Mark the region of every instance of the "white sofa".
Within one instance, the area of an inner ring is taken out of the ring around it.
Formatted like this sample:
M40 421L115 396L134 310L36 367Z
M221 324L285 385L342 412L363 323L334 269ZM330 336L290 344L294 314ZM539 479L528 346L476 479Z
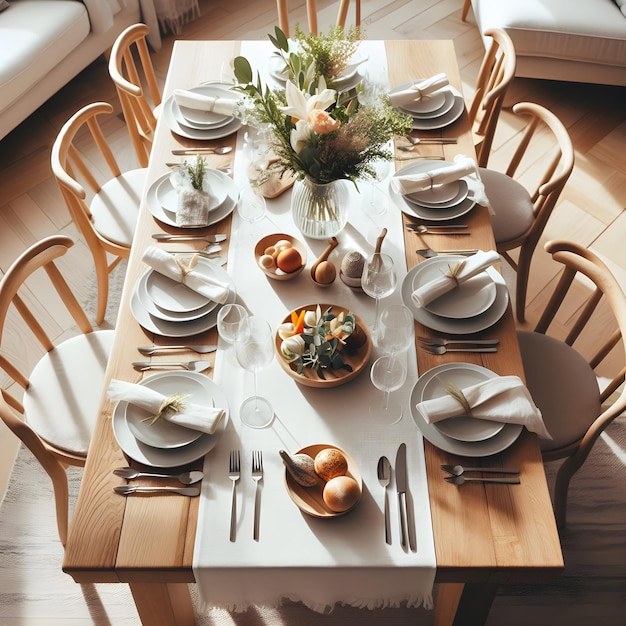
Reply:
M158 28L152 0L8 0L9 7L0 12L0 141L62 87L113 45L117 36L129 25L145 20L155 31L158 46Z
M626 86L626 17L618 6L623 0L472 0L472 7L477 24L481 33L490 28L504 28L511 37L516 50L517 62L516 76L557 80Z

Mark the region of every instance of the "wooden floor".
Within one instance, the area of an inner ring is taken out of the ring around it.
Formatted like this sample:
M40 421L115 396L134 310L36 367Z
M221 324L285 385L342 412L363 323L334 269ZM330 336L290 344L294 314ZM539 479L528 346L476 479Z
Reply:
M531 101L541 103L555 112L568 128L576 150L575 170L547 227L544 239L564 238L579 242L604 256L626 287L626 210L626 88L527 80L516 80L508 102ZM108 77L105 59L101 57L0 143L0 272L4 271L18 254L41 237L60 232L74 236L79 241L63 264L63 269L83 302L92 294L91 258L76 232L51 175L49 150L62 124L82 105L99 100L109 101L116 107L116 114L107 125L106 132L125 168L135 164L115 92ZM369 39L454 39L465 95L469 100L484 50L471 13L465 23L460 20L462 0L362 0L363 36ZM187 39L222 39L265 38L276 22L275 0L200 0L202 17L187 26L180 37ZM533 260L527 309L529 321L534 319L545 288L554 276L556 268L541 249ZM508 109L501 116L490 166L497 168L507 152L507 141L519 130L519 123ZM0 423L0 495L15 453L15 440ZM164 38L162 49L152 57L160 80L164 81L174 37ZM318 0L320 28L324 30L334 20L336 0ZM305 23L304 0L290 2L292 22ZM51 316L59 336L68 330Z

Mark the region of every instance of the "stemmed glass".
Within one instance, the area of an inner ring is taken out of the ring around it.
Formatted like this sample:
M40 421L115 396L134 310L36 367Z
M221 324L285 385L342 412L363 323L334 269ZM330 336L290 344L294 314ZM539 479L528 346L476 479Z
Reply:
M251 225L261 220L265 216L266 210L266 203L265 199L261 194L259 188L251 184L245 186L240 195L237 207L237 211L240 217Z
M379 303L381 299L392 294L396 286L397 278L394 269L394 263L392 257L387 254L379 253L375 253L367 259L364 265L361 281L361 285L364 292L371 297L375 298L376 302L375 317L372 332L376 333L378 327L379 311Z
M384 353L392 355L403 352L413 343L414 327L414 320L413 315L407 307L401 304L394 304L387 307L381 312L380 321L380 326L377 339L377 346L382 349Z
M217 328L219 336L230 345L235 344L243 335L246 331L246 321L249 316L248 312L242 305L236 304L226 304L220 308L217 317Z
M374 362L370 371L370 377L373 384L376 388L383 391L384 395L382 401L374 404L370 406L370 414L377 419L384 418L385 423L389 424L393 424L399 421L402 416L402 406L399 404L389 404L391 392L399 389L404 384L407 374L407 369L402 359L397 356L391 355L386 355L380 357Z
M264 320L256 316L249 316L245 322L246 330L244 335L235 345L236 355L239 365L245 369L252 372L254 376L254 395L243 401L240 410L240 417L245 424L253 428L263 428L269 425L273 419L274 411L268 400L259 396L257 392L258 384L257 385L258 371L269 365L273 357L274 350L273 335L270 325Z

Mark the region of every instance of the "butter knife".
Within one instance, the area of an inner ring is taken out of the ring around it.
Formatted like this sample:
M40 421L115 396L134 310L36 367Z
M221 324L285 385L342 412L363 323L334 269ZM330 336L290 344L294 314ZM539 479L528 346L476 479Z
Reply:
M156 233L151 236L158 241L205 241L208 243L217 243L224 242L228 236L224 233L201 235L186 235L178 234Z
M194 497L200 495L200 491L197 487L176 488L178 487L154 486L124 485L114 487L114 491L122 495L129 495L135 493L146 493L150 492L169 493L177 494Z
M406 499L407 483L406 443L402 443L399 447L396 456L395 468L396 480L396 486L398 497L398 511L400 523L400 530L401 544L404 549L408 546L407 533L407 503Z

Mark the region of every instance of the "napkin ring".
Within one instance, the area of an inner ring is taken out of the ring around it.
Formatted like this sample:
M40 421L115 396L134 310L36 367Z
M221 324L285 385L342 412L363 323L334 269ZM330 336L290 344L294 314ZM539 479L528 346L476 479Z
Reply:
M471 416L471 407L467 399L462 390L455 385L451 383L445 385L444 389L448 395L452 396L455 399L461 404L464 410L466 415Z
M445 276L455 281L456 284L459 285L458 274L463 268L465 264L465 260L462 260L453 265L448 264L448 270Z
M175 257L176 264L180 270L181 274L181 282L184 284L187 275L193 271L196 266L198 262L199 256L198 254L194 254L189 261L189 265L185 265L179 257Z

